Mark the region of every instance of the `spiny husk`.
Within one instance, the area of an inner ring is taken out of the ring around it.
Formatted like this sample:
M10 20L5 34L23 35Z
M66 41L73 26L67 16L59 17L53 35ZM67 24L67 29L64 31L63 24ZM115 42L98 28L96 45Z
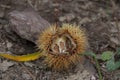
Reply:
M43 50L43 53L42 54L46 56L45 61L48 65L48 66L54 68L52 69L58 70L65 69L70 67L70 65L74 64L79 61L81 56L79 55L81 54L85 51L87 42L86 36L83 29L82 30L79 26L67 24L63 24L61 28L60 26L59 28L55 25L53 25L49 28L44 31L43 32L40 36L38 42L39 48ZM76 46L75 51L71 54L73 55L56 55L50 54L50 53L49 49L52 44L53 43L54 43L53 39L57 39L55 38L58 37L59 34L69 34L67 35L71 36L72 40L75 42Z

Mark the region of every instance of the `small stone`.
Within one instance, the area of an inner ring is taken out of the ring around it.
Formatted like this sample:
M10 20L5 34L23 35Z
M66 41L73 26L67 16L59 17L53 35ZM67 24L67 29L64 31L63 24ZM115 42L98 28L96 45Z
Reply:
M73 0L64 0L67 2L71 2Z
M66 20L69 21L73 20L75 17L75 15L71 13L66 15Z
M88 17L86 17L82 19L79 24L83 24L88 22L92 22L91 21Z
M9 42L7 42L7 48L11 48L13 44Z
M64 16L59 17L59 21L64 22L66 19L66 21L70 21L74 19L75 19L75 15L71 13L70 13L68 14L67 14Z
M41 2L46 3L50 0L44 0Z
M91 80L96 80L96 78L93 74L91 77Z
M64 20L65 22L66 18L62 16L63 17L59 17L59 21L63 22Z
M60 5L57 3L52 4L53 7L56 7Z
M23 63L27 66L32 67L35 65L29 62L28 62Z
M0 70L4 72L7 70L9 70L7 69L15 64L13 62L9 62L6 60L5 60L1 63L0 64Z
M29 75L25 73L22 74L23 78L24 78L28 80L32 79L31 78L30 75Z
M118 38L116 37L111 37L110 40L112 42L116 44L116 45L120 45L120 42Z

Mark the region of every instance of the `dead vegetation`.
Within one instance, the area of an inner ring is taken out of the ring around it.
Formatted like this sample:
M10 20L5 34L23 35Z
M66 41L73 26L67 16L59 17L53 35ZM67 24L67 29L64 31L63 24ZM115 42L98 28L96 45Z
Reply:
M40 22L40 24L47 25L55 23L57 23L57 25L62 25L60 24L65 23L76 24L83 27L86 31L88 38L89 45L88 50L90 50L97 54L98 59L101 53L105 51L116 51L117 48L120 47L120 9L120 1L118 0L1 0L0 3L0 52L5 52L9 54L16 54L18 55L30 53L37 51L36 43L34 42L36 39L35 35L39 33L39 31L37 31L39 27L33 28L34 24L39 26L39 24L35 24L33 23L31 27L33 31L34 32L30 32L28 27L29 25L21 21L22 19L18 18L17 21L15 18L15 21L22 22L18 24L20 25L13 25L14 21L11 25L11 21L14 17L10 17L10 13L14 11L18 11L18 13L24 11L24 9L29 9L27 8L31 7L37 12L31 17L29 17L26 21L32 23L28 20L32 20L32 18L34 15L34 18L39 16L40 17L36 22L42 17L44 23ZM47 65L43 63L43 59L42 58L38 60L30 62L26 62L22 63L11 61L4 58L0 58L0 80L99 80L98 77L97 71L94 63L95 63L91 58L87 58L83 63L83 65L77 65L70 70L65 72L56 72L51 70ZM119 78L120 73L119 69L115 71L111 72L109 72L104 68L104 64L105 63L100 60L99 60L101 72L102 72L103 80L120 80L120 76ZM23 34L19 33L22 31L26 32ZM16 13L12 15L16 18ZM117 56L116 60L119 60L119 56ZM24 28L19 27L19 26L23 26L24 24ZM46 23L48 24L43 24Z

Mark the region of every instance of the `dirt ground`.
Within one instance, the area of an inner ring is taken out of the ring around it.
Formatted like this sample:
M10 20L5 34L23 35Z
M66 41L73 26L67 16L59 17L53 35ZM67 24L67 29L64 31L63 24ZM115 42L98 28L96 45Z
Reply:
M63 22L64 23L76 24L86 29L86 33L88 37L88 44L89 42L88 50L90 50L94 52L99 55L101 52L109 50L113 51L117 50L115 49L120 46L120 37L119 30L120 26L119 22L120 18L120 1L118 0L0 0L0 52L4 52L6 53L19 55L24 54L31 53L36 51L36 44L32 41L28 39L23 38L18 34L15 32L11 30L10 18L9 18L8 14L14 10L18 10L21 11L27 7L32 7L40 16L51 24L58 23L60 26ZM99 80L97 72L96 67L87 60L84 63L84 65L79 64L77 65L72 69L68 71L63 71L59 72L53 71L49 68L43 63L43 59L35 60L37 61L28 62L24 62L22 63L9 60L8 60L4 58L0 58L0 80ZM102 70L103 80L120 80L120 71L118 70L114 72L107 72L106 70Z

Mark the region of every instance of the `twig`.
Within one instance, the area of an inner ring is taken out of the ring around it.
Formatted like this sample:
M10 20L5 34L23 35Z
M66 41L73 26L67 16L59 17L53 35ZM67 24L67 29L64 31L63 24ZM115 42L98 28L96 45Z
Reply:
M36 5L34 6L30 0L27 0L27 2L31 7L37 11ZM36 1L35 2L36 4Z
M55 21L57 28L59 26L58 21L59 11L60 13L59 8L59 6L56 6L54 9L54 15ZM58 4L59 2L59 0L55 0L55 3Z
M34 80L36 80L36 78L27 68L23 63L20 63L20 64L25 70L32 78Z
M102 78L101 69L100 71L100 66L97 59L95 58L97 57L94 57L95 63L96 61L96 66L98 70L99 80L103 80Z
M95 54L93 52L91 53L92 52L88 52L84 54L86 56L91 56L94 60L96 64L95 66L96 66L98 72L99 80L103 80L102 74L101 71L100 66ZM90 57L88 57L88 58L89 58ZM91 60L90 59L90 61L91 61Z
M7 5L1 4L0 7L4 8L8 8L8 9L12 7Z

